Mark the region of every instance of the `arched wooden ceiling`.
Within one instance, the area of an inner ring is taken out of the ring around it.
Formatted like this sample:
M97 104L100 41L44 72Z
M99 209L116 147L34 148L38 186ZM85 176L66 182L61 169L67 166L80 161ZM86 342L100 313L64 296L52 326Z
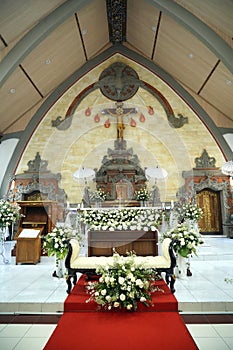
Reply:
M188 2L184 0L84 0L40 0L7 0L0 3L0 48L1 52L0 75L0 132L4 137L24 131L35 113L48 96L73 74L101 53L115 45L129 48L159 67L188 91L209 115L219 130L233 129L233 6L232 0L194 0Z

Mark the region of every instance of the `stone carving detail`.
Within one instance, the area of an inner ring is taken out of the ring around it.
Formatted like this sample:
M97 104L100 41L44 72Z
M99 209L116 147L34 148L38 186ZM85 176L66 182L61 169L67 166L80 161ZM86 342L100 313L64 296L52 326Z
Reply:
M102 72L100 76L99 82L95 85L101 89L102 94L111 100L120 102L121 101L125 101L129 99L135 95L141 83L137 74L135 70L121 62L116 62L111 65Z
M201 157L196 157L195 160L196 168L216 168L215 163L216 165L216 161L214 157L210 157L207 152L205 148L202 153Z
M21 183L19 183L16 187L16 198L14 198L18 201L24 200L24 196L25 194L29 194L35 192L46 193L47 195L47 199L55 201L56 199L55 187L53 183L52 183L48 185L41 184L38 182L37 182L34 181L25 185L24 185Z
M135 190L139 189L145 184L147 180L145 175L145 171L140 167L138 156L134 154L132 148L126 149L126 141L117 139L114 143L114 149L107 149L108 154L103 157L101 166L98 170L95 169L96 173L96 177L95 179L97 187L103 188L108 194L108 200L115 200L117 197L116 188L116 184L124 182L128 184L128 199L132 198Z
M63 118L60 116L58 116L54 121L53 119L51 123L52 127L56 127L59 130L66 130L71 126L72 122L73 114L66 116Z
M117 43L126 42L126 32L127 10L127 0L107 0L106 3L107 13L109 32L109 39L113 44Z
M28 166L28 170L25 172L32 172L47 171L48 161L44 160L42 160L40 155L39 152L37 152L34 160L30 160L27 164Z
M176 117L174 114L170 114L169 116L168 114L168 121L171 127L175 128L179 128L183 127L183 125L188 123L188 118L183 116L182 114L178 114Z
M53 201L57 201L59 205L64 206L66 202L66 194L64 190L59 188L58 183L61 179L61 173L53 174L47 169L48 165L48 160L42 160L39 152L37 152L35 158L27 163L29 169L23 172L25 173L15 175L14 179L16 182L15 190L14 192L15 200L18 201L25 200L24 196L38 192L42 198L40 199L45 199Z

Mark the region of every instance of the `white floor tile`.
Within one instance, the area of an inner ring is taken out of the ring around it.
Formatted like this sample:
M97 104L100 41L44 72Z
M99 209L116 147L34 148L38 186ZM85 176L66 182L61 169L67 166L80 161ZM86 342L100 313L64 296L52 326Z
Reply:
M228 350L230 349L223 339L219 338L196 338L195 341L197 345L199 350Z
M20 342L22 338L1 338L0 345L0 350L11 350L15 349L15 346ZM24 350L26 350L25 348Z
M225 338L224 340L226 344L227 344L230 349L231 350L233 350L233 337L231 338Z
M43 338L48 336L48 334L52 334L52 333L56 327L56 325L40 324L33 324L28 330L25 335L26 338Z
M196 338L204 338L202 337L209 338L218 338L219 336L219 335L216 330L211 326L213 325L205 324L201 325L197 324L192 324L194 325L187 325L187 327L189 330L192 336L193 336Z
M13 350L42 350L46 344L47 342L47 338L22 338L19 343L15 346Z
M233 338L233 324L214 324L213 327L222 338Z
M0 339L3 338L15 338L24 337L27 332L31 326L32 325L18 324L8 324L0 333Z

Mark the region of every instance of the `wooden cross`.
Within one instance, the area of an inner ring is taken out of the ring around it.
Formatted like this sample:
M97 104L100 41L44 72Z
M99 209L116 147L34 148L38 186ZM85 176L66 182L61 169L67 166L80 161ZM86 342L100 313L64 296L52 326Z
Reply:
M123 103L121 102L116 102L116 108L114 108L104 109L102 112L103 115L110 115L116 117L117 117L117 139L121 141L123 140L123 131L125 127L123 123L123 117L126 116L127 116L132 113L137 113L137 110L134 108L123 108Z

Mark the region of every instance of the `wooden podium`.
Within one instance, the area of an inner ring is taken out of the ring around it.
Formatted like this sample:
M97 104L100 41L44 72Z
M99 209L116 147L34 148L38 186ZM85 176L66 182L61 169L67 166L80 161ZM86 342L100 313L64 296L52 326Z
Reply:
M15 238L17 242L16 245L16 265L19 263L31 263L35 264L39 262L40 262L41 250L41 236L43 231L43 227L35 229L31 228L21 228L18 232Z
M43 200L45 201L20 201L16 202L21 206L21 213L23 216L19 222L19 229L24 228L43 228L43 234L45 235L49 232L51 232L57 219L57 203L53 201Z

